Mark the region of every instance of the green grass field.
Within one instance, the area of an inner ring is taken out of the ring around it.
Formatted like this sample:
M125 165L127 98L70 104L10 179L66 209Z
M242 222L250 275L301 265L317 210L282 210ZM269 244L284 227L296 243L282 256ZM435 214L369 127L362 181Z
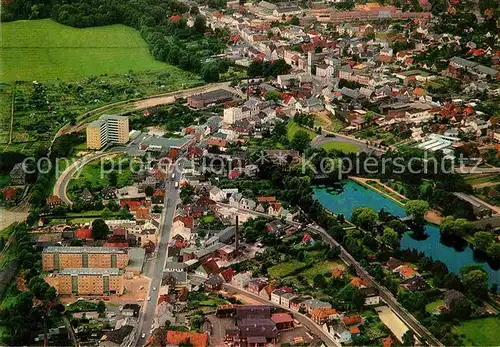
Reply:
M332 142L327 142L319 146L322 148L326 150L331 150L333 149L341 151L345 153L355 153L359 151L359 147L357 145L346 142L336 141L330 141Z
M477 319L464 322L452 329L458 334L465 335L464 341L464 345L483 346L498 346L500 339L500 328L499 330L500 320L498 317L491 317L489 318Z
M305 128L300 126L296 123L294 121L290 121L287 125L287 137L290 142L293 138L296 132L300 130L306 131L306 132L310 135L311 141L317 134L311 130Z
M117 74L126 73L130 70L136 71L161 70L175 71L179 69L153 59L149 53L147 45L138 32L128 26L116 25L80 29L62 25L48 19L30 21L26 20L2 23L2 42L1 59L4 67L0 71L0 81L12 81L19 80L26 81L39 80L44 81L57 79L66 80L74 80L82 77L106 74Z
M444 305L444 300L440 299L437 300L432 302L426 305L426 308L425 308L428 313L433 313L439 306Z

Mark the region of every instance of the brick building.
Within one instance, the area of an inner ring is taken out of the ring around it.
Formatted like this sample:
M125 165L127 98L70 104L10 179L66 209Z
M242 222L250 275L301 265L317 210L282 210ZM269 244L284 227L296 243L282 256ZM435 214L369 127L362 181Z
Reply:
M67 268L60 271L56 276L56 289L60 295L94 295L98 296L115 294L121 292L123 287L123 274L121 270L116 268Z
M91 247L65 247L51 246L44 249L42 255L43 271L51 271L72 268L112 268L123 269L128 265L129 259L127 251L123 249L119 248Z

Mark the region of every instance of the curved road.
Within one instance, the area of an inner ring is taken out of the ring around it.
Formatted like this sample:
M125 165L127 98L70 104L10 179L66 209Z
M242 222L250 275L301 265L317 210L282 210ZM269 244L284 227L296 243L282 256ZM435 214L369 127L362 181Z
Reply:
M99 158L112 155L118 154L121 152L107 152L105 153L96 153L90 154L78 160L65 169L58 178L54 186L53 194L59 197L66 204L71 206L72 202L67 196L67 187L73 176L77 171L82 169L86 164Z
M322 228L319 227L307 226L307 230L320 235L325 242L331 246L339 247L341 250L340 258L348 265L353 265L355 268L358 275L362 278L370 281L371 286L379 290L379 295L399 318L418 336L424 339L427 345L443 347L445 346L429 332L413 315L400 305L400 304L391 292L377 282L339 243ZM249 213L258 216L269 218L273 218L273 217L263 213L241 209L237 208L245 213ZM300 223L287 221L285 222L293 225L300 226ZM218 204L226 207L227 205L218 203Z

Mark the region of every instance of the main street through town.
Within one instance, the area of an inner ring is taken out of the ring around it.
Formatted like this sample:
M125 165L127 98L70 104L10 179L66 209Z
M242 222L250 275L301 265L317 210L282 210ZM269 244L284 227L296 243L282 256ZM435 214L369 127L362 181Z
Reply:
M158 244L155 251L156 257L152 259L153 263L153 271L151 274L151 281L149 291L150 300L146 300L142 309L138 324L138 328L135 340L134 346L144 345L151 333L152 328L155 327L155 313L158 300L161 283L163 276L163 272L167 256L169 235L172 225L179 196L179 190L174 186L179 184L181 176L181 169L180 165L172 168L168 173L165 190L166 195L165 198L164 209L162 214L163 218L160 227L161 232L158 238ZM175 173L175 179L171 180L172 173ZM146 337L142 338L143 333Z

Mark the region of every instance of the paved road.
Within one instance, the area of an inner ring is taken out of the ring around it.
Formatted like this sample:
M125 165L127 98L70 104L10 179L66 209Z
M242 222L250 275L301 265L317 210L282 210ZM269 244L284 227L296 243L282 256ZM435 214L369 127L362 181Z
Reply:
M101 153L97 152L88 155L78 160L73 163L62 172L55 184L53 190L53 194L59 197L66 204L71 206L72 202L68 197L67 194L67 189L68 185L72 178L74 174L84 166L90 162L99 158L120 153L121 152L111 152Z
M402 307L391 292L377 282L347 251L322 228L314 226L307 226L307 229L312 232L319 234L326 243L333 247L334 246L339 247L341 250L340 258L348 265L353 265L355 268L357 273L362 279L366 279L370 281L371 286L379 290L380 296L400 319L419 337L425 339L425 343L432 346L437 346L444 347L444 345L429 332L412 314ZM242 212L268 218L272 218L272 216L254 211L239 209ZM299 223L286 221L286 223L298 226L301 224ZM228 205L217 203L223 206L227 207Z
M154 259L152 278L149 290L150 301L146 301L141 313L138 325L139 327L137 336L135 341L134 346L144 345L150 335L150 331L154 324L156 307L158 300L158 291L161 285L163 275L163 271L167 257L169 233L171 228L179 195L178 189L175 188L174 181L170 181L170 173L165 190L166 194L166 199L162 216L163 218L160 228L159 242L155 251L157 256ZM181 177L181 173L176 171L175 182L179 182ZM146 338L141 338L142 333L146 333Z
M243 296L245 296L264 305L274 306L279 307L286 310L293 314L294 318L316 335L329 346L335 346L340 347L341 345L331 338L328 334L323 331L321 327L308 317L296 311L292 311L287 307L277 304L245 290L227 283L226 282L223 286L225 290L227 290L238 293ZM189 273L189 280L198 284L202 284L206 279Z

